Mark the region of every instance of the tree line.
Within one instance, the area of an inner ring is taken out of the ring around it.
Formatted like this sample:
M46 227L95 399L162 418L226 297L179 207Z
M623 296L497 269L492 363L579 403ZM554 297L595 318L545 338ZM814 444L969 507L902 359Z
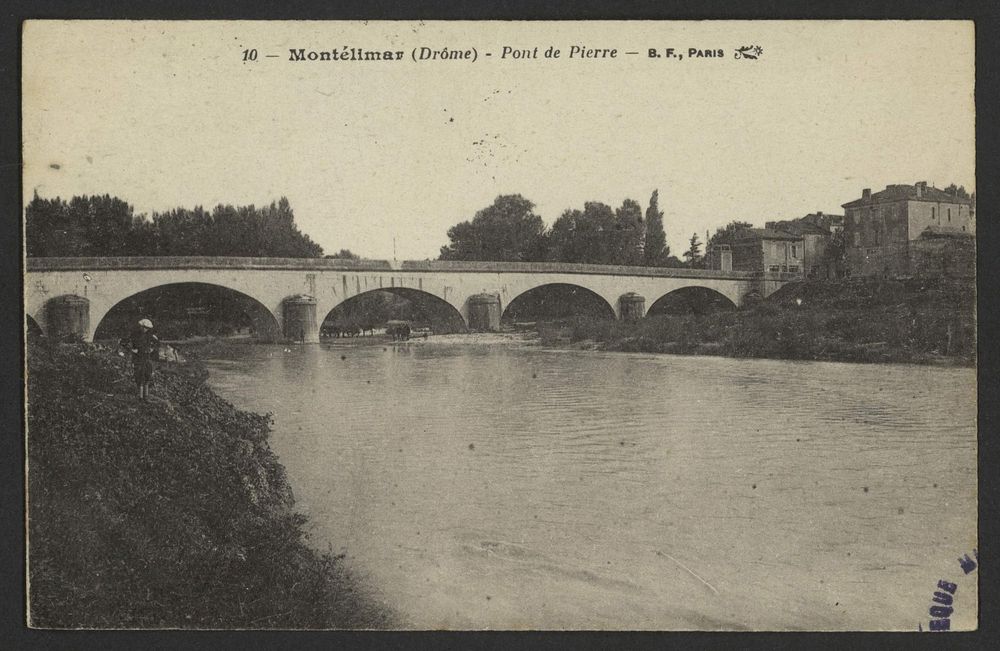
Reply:
M710 235L707 230L703 241L697 233L692 234L680 258L672 255L667 244L662 211L659 207L658 191L654 191L644 212L638 202L626 198L618 209L599 202L586 202L583 209L567 209L548 229L534 210L534 204L519 194L497 196L493 204L477 212L471 220L461 222L448 230L449 244L441 248L439 260L552 262L628 265L635 266L703 268L706 262L705 253L718 245L731 244L754 225L748 221L734 220L718 228ZM829 241L826 256L841 267L845 248L842 233L834 233Z
M45 199L35 195L25 210L25 244L28 257L191 256L324 257L324 249L297 228L289 201L284 197L263 207L219 205L209 211L201 206L138 215L131 204L111 195ZM535 210L535 204L518 194L498 196L492 204L447 231L450 243L440 249L440 260L557 262L664 267L698 267L703 263L702 243L694 233L681 259L670 253L657 191L653 192L645 209L634 199L625 199L617 209L600 202L586 202L582 209L567 209L549 229ZM740 231L753 225L734 220L706 239L708 246L730 241ZM357 260L361 257L345 248L325 257Z
M131 204L106 194L102 196L75 196L68 201L59 198L43 199L36 194L25 210L25 246L28 257L192 256L321 257L324 249L297 228L289 201L284 197L266 207L219 205L209 211L201 207L175 209L150 215L136 214Z
M599 202L585 202L583 209L567 209L548 229L536 211L534 203L518 194L498 196L493 204L477 212L473 218L455 225L446 232L451 243L441 248L439 260L561 262L667 267L682 267L684 263L670 253L663 224L663 213L658 204L658 192L654 190L645 211L637 201L627 198L618 209Z

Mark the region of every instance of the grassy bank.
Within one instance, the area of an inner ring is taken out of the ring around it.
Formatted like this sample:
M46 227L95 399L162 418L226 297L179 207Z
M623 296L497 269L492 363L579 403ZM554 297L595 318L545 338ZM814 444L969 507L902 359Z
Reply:
M863 362L975 364L975 285L960 281L899 281L851 280L836 282L805 282L787 286L765 301L741 309L698 315L654 316L630 323L581 318L539 324L539 332L543 345L593 346L616 351L719 355L742 357Z
M158 365L150 402L137 401L127 359L92 346L31 344L28 352L29 566L31 623L40 627L357 628L389 625L389 614L362 593L338 557L316 553L305 544L304 518L293 511L293 497L282 468L268 446L269 418L236 409L203 385L207 373L196 363Z

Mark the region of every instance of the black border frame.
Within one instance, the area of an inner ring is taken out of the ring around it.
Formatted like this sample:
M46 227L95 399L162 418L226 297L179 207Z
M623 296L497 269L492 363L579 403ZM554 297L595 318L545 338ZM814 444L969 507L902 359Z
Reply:
M0 97L4 120L0 121L0 197L4 210L0 225L0 303L2 366L0 375L0 501L0 585L4 586L0 624L0 648L113 649L327 648L341 645L359 648L432 647L436 648L583 647L618 648L661 648L672 643L687 648L784 648L899 647L998 648L997 558L994 543L1000 518L997 506L997 442L993 436L1000 386L997 338L997 283L1000 272L987 252L998 251L1000 232L995 221L998 186L977 182L977 199L982 217L978 219L979 435L980 609L979 632L932 635L901 633L797 633L445 632L93 632L29 630L25 626L24 577L24 492L22 281L21 232L20 34L22 21L30 18L105 19L343 19L508 20L897 19L970 19L976 22L976 150L978 179L996 179L1000 115L1000 73L997 69L997 42L1000 38L1000 4L967 0L877 0L869 2L810 2L806 0L726 2L722 0L682 0L669 4L638 0L614 4L590 0L545 6L525 0L476 1L462 4L428 0L409 2L347 0L336 4L319 0L292 0L272 5L264 1L202 0L151 1L147 0L9 0L0 11Z

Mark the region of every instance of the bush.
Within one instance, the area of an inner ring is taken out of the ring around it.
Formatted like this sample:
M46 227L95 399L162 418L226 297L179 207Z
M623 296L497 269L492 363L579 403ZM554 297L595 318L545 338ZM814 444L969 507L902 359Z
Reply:
M27 395L31 623L40 627L319 628L377 626L389 617L364 598L338 559L313 552L305 543L304 519L293 511L292 494L280 464L267 445L270 417L239 411L204 386L205 372L199 365L158 365L149 403L135 400L128 359L92 346L55 346L29 348Z
M550 345L587 340L597 341L607 349L620 351L723 354L728 356L851 361L931 362L944 356L962 364L974 364L976 348L975 289L970 283L923 280L919 283L870 279L856 279L845 281L813 281L786 286L770 299L736 310L702 314L649 316L636 322L621 322L578 317L540 326L542 344Z

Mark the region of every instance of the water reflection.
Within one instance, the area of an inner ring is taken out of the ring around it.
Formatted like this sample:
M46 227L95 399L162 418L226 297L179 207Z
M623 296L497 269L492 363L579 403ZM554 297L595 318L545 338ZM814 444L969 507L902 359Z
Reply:
M975 545L975 381L974 370L616 354L465 346L393 345L348 348L331 346L253 347L236 363L213 363L211 382L238 406L275 413L273 447L288 470L300 507L311 519L316 546L344 548L352 562L415 627L525 628L913 628L925 612L930 569Z

